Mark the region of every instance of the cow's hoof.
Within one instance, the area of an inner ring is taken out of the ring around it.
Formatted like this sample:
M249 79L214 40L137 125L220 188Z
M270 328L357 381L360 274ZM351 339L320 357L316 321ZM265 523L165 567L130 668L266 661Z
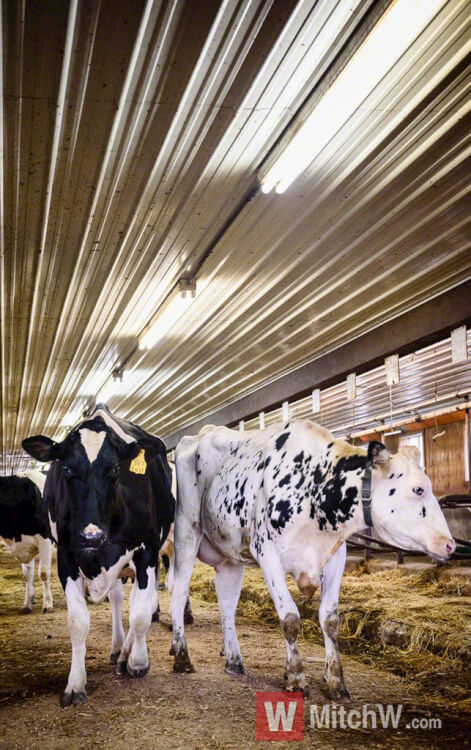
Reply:
M303 693L304 697L309 698L311 697L312 693L311 689L308 683L304 682L303 684L291 685L286 686L286 690L289 692L299 692Z
M184 617L184 624L186 625L190 625L194 624L194 618L191 612L185 612Z
M45 614L50 614L54 612L54 611L53 607L45 607L42 609L42 613Z
M128 674L127 669L127 662L125 661L117 661L116 666L116 674L120 676L123 676Z
M328 696L330 700L336 702L343 699L353 700L352 696L348 688L344 685L335 684L327 687Z
M120 651L114 651L116 652L111 652L110 655L109 660L111 664L117 664L120 653Z
M146 667L137 669L130 666L129 662L126 663L127 672L131 677L136 678L143 678L148 672L150 668L150 661Z
M245 675L245 670L241 659L236 659L238 660L226 661L225 668L225 672L230 675Z
M294 673L289 671L285 674L285 678L287 681L286 690L296 692L302 692L305 697L310 697L311 693L310 687L305 677L304 673Z
M161 611L157 610L152 614L152 622L159 622L160 620L160 612Z
M63 707L82 705L87 702L87 693L84 691L75 692L74 690L70 692L64 692L64 693L61 699L61 706Z
M189 673L196 672L192 664L186 651L180 651L174 655L174 660L173 671L177 673Z
M20 609L19 613L24 615L31 614L32 612L32 608L28 607L24 607Z

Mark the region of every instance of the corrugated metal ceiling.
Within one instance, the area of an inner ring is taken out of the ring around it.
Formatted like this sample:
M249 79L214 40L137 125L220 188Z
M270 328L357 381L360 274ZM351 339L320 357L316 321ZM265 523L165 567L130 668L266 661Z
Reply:
M110 409L164 435L471 277L469 218L469 89L470 13L466 0L451 0L313 163L284 195L253 193L257 171L300 106L376 4L368 0L298 2L294 0L186 1L93 0L52 2L4 0L2 8L3 80L3 145L0 201L2 236L2 447L10 456L27 434L42 432L53 435L124 362L124 378L109 402ZM150 352L136 352L137 338L180 277L193 275L197 268L198 294L187 314Z

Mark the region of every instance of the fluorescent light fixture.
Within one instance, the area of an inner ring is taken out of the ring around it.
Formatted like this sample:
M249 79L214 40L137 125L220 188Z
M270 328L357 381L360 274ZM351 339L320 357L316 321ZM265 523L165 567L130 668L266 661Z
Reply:
M161 339L165 337L171 329L185 313L194 300L196 293L196 280L186 279L180 279L176 288L176 294L172 293L168 302L158 312L154 321L146 330L143 335L139 340L139 349L150 349Z
M262 180L262 193L269 193L275 188L277 193L283 193L287 188L312 162L396 63L446 2L448 0L396 0L379 20L332 85L326 92Z
M264 430L265 428L265 412L263 411L262 410L259 414L259 428L260 430Z
M391 430L387 432L384 432L383 435L385 437L394 435L398 434L402 434L402 431L399 429L395 429L397 430Z

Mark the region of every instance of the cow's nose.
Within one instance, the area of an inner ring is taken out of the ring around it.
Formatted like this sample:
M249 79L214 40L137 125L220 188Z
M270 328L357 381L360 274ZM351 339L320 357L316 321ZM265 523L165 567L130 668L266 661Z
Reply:
M88 524L88 526L84 528L80 534L80 543L82 547L92 548L96 548L100 546L103 542L105 538L105 532L94 524Z
M456 548L456 544L454 540L450 540L446 545L446 548L448 556L453 554L455 552Z

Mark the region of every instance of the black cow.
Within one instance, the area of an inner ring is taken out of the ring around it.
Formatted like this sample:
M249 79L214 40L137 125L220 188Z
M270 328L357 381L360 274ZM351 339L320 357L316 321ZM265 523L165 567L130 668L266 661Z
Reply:
M25 582L25 594L22 612L27 615L32 612L34 589L34 579L35 557L39 554L39 575L43 588L43 613L51 613L53 609L53 599L50 587L50 573L53 547L51 539L46 507L42 496L45 480L44 475L38 471L30 471L24 476L14 476L0 477L0 535L6 543L12 555L21 563Z
M112 606L112 636L111 661L117 661L117 673L127 672L134 677L143 677L150 667L145 635L158 604L156 583L159 548L164 542L174 517L175 502L171 492L171 473L167 462L164 443L158 438L128 422L113 416L105 405L99 403L90 417L75 427L60 444L44 436L30 437L23 441L23 449L39 460L53 462L48 474L44 493L51 519L51 530L58 544L58 572L67 600L69 629L72 645L72 662L67 685L62 700L62 706L82 704L86 701L85 643L89 627L89 616L84 593L85 580L91 600L98 603L108 596ZM125 639L122 622L121 609L123 594L121 576L124 568L131 569L134 579L130 602L129 631Z

